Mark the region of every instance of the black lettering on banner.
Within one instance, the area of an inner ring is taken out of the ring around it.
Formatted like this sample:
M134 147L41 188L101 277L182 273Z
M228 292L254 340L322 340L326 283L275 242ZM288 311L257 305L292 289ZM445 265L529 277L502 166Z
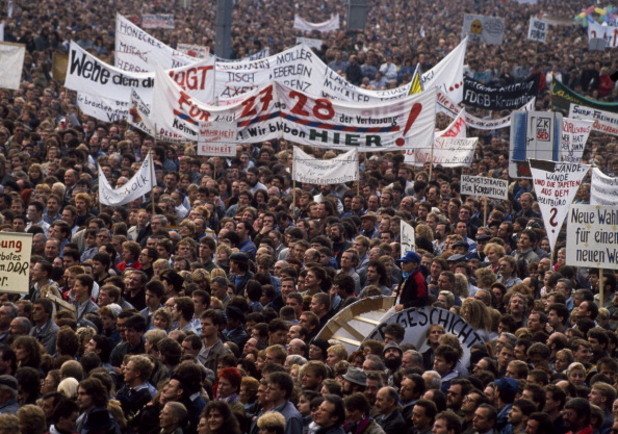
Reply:
M493 110L517 109L529 101L534 96L536 96L538 88L538 80L535 78L514 83L502 86L489 86L465 76L464 81L464 103L470 106Z
M71 50L70 75L76 74L79 76L94 82L98 82L104 85L108 83L111 76L110 71L103 67L99 62L95 62L89 59L85 53L82 53L79 58L76 50Z

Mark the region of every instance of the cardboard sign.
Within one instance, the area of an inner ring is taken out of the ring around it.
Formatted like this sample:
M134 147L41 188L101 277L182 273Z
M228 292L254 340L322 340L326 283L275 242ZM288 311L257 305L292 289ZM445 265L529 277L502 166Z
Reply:
M612 269L618 269L618 206L607 206L572 204L568 212L567 227L566 264L571 266Z
M415 230L413 226L402 220L400 222L400 250L402 258L407 251L416 251L415 240Z
M530 40L538 42L545 44L546 42L549 25L545 20L535 18L531 17L529 21L528 38Z
M493 199L508 200L508 189L509 185L508 181L502 179L478 176L464 175L462 173L460 184L460 194L481 197L485 197Z
M559 162L533 159L529 161L533 180L533 184L552 251L553 251L569 206L572 202L583 179L591 166L577 163Z
M31 257L32 239L33 234L24 233L0 232L0 292L24 294L28 294L29 288L30 261Z
M322 160L314 157L304 152L298 147L294 147L293 153L292 172L292 179L300 182L319 185L338 184L359 180L359 165L358 152L354 149L339 155L334 158Z
M481 15L465 14L463 24L463 34L468 36L471 43L483 43L493 45L501 45L504 39L505 25L503 18Z

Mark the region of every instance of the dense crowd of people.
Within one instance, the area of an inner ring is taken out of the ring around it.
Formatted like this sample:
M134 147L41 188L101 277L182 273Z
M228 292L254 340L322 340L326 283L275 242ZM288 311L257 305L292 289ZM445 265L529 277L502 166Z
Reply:
M361 181L344 185L294 185L290 176L292 144L283 140L239 146L236 158L197 157L194 145L157 142L121 122L104 123L81 114L74 95L51 77L52 56L73 41L113 64L115 11L138 21L143 12L175 13L175 30L153 30L163 42L213 45L216 9L187 0L174 2L44 0L37 3L11 1L12 17L4 19L4 41L26 43L27 53L20 90L0 89L0 230L33 234L28 293L0 295L0 434L78 433L253 434L598 433L618 432L618 296L614 271L567 266L564 233L552 253L531 182L511 179L508 202L459 196L460 173L508 179L508 129L468 132L482 142L473 165L460 169L408 167L397 152L361 154ZM503 16L508 27L502 46L468 45L465 73L486 84L504 84L536 74L539 84L537 110L548 109L550 81L559 80L584 95L609 102L617 100L618 89L609 76L618 69L616 50L588 51L586 29L571 23L583 4L574 0L520 4L515 1L370 1L366 30L303 35L324 39L317 55L351 82L368 89L387 89L410 81L417 63L426 71L459 43L463 13ZM408 343L404 326L392 323L381 329L385 340L365 340L355 351L317 336L334 314L360 299L392 296L394 311L431 305L460 315L486 341L474 345L464 360L462 342L439 324L429 326L422 348ZM346 16L346 2L248 0L234 5L232 34L235 59L269 48L272 54L295 44L294 13L317 23L336 13ZM105 207L98 202L97 164L114 187L127 183L150 150L154 155L157 185L150 194L123 207ZM617 142L613 137L592 132L583 159L613 176L618 175ZM553 22L546 45L525 39L530 15L542 16ZM415 226L416 249L402 254L399 233L402 220ZM589 183L582 184L575 201L588 203ZM316 157L331 158L334 151L310 150ZM478 116L498 117L506 114L470 110ZM437 127L449 123L439 115Z

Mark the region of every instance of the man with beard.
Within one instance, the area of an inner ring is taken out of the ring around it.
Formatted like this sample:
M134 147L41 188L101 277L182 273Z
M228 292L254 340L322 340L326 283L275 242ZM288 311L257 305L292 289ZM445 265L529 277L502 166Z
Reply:
M258 168L252 167L247 170L246 176L246 180L249 186L249 191L254 195L259 189L266 191L267 187L259 181L258 174Z
M469 380L462 378L458 378L452 381L446 393L447 408L451 409L455 413L459 414L463 403L464 397L468 394L472 387L472 385Z
M345 233L343 225L340 223L335 223L328 228L328 234L333 243L333 256L336 258L337 264L340 264L343 253L346 250L352 245L345 240L344 232Z
M402 358L403 352L397 343L393 342L389 342L384 348L383 353L384 363L388 370L389 377L388 378L388 384L391 385L394 383L393 378L395 374L400 367L402 362Z
M572 434L592 434L591 419L591 411L590 404L585 398L571 398L566 404L563 413L564 420L567 430L568 428Z

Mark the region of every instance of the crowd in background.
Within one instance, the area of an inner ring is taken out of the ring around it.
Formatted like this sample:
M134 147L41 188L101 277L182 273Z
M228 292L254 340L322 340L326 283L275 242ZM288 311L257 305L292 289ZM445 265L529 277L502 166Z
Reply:
M459 196L460 173L508 179L508 129L467 132L481 140L474 164L462 169L407 167L398 152L361 154L361 181L344 185L293 184L290 175L293 143L282 140L239 146L236 158L198 157L194 145L156 142L123 122L103 123L79 113L74 94L52 78L52 53L66 51L71 40L113 64L115 12L138 20L142 12L174 13L175 29L151 32L167 44L189 43L214 46L216 1L206 5L190 0L172 2L44 0L40 2L13 1L13 17L4 17L4 40L26 44L27 52L20 90L0 89L0 230L33 234L28 294L0 294L0 433L144 433L257 434L588 433L618 432L617 355L618 297L614 272L578 268L567 265L564 232L552 253L530 180L510 178L509 201L491 201ZM502 46L468 45L465 73L486 84L504 84L536 75L540 86L535 107L548 110L550 81L559 80L584 96L615 102L618 92L610 76L618 67L615 50L589 51L586 30L572 21L585 5L577 1L539 1L537 5L521 5L514 1L375 1L370 1L366 30L303 35L324 39L317 55L351 82L369 89L393 88L409 81L417 64L426 72L460 42L463 13L501 16L508 26ZM383 328L384 341L366 340L354 352L317 336L331 317L359 299L396 296L395 309L431 306L457 313L487 341L471 347L469 360L459 339L437 323L428 328L424 345L418 349L405 338L411 331L396 323ZM314 23L348 11L345 2L242 0L233 7L233 58L241 58L268 47L272 54L294 45L298 34L291 28L295 13ZM105 207L98 202L97 164L114 187L125 184L152 150L158 186L147 196L122 207ZM617 139L592 132L582 160L618 176ZM547 45L525 39L530 15L552 20ZM415 226L416 252L400 253L400 221ZM576 202L588 203L589 182L577 192ZM499 117L507 114L470 110L479 117ZM332 158L334 151L310 150L316 157ZM437 128L450 122L440 115Z

